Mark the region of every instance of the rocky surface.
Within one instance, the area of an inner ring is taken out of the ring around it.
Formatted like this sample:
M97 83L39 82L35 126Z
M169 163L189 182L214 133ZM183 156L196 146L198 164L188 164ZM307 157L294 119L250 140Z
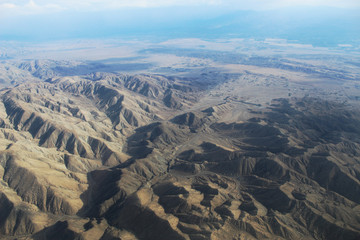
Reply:
M284 91L277 90L264 95L267 89L277 89L279 85L274 76L264 76L257 72L224 74L208 72L197 77L167 76L155 74L129 74L97 72L77 75L73 72L62 72L70 62L29 61L15 65L18 79L29 77L28 81L21 80L18 85L2 89L0 95L0 238L8 239L202 239L360 239L360 113L358 105L348 104L341 99L318 96L314 93L291 97L296 91L288 86ZM9 68L1 72L10 79L16 74Z

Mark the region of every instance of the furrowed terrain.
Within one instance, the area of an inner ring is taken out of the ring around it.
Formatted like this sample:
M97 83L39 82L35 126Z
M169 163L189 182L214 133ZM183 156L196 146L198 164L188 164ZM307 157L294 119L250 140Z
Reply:
M254 57L210 51L172 53L148 49L148 58L158 63L141 62L150 68L144 73L121 73L108 64L100 65L101 71L92 71L100 66L80 62L47 60L3 61L1 72L3 88L0 92L0 238L5 239L176 239L360 239L360 141L359 72L353 61L340 59L345 64L342 71L333 61L320 67L318 55L294 58ZM170 59L170 53L175 58L171 64L162 59Z

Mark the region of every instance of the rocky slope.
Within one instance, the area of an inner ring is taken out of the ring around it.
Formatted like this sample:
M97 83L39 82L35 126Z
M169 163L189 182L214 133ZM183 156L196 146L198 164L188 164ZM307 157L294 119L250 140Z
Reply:
M39 63L31 63L18 66L37 76L47 76L46 80L27 82L9 89L1 89L0 121L0 238L8 239L242 239L360 239L360 113L359 109L336 102L315 98L277 98L268 103L252 104L232 98L223 98L218 101L201 101L209 96L209 89L200 81L157 75L128 75L113 73L98 73L68 77L57 77Z

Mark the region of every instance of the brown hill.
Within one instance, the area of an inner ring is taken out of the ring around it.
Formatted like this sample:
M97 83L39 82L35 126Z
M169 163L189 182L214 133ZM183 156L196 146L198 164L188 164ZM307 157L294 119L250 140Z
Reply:
M244 239L360 239L360 111L342 104L317 98L274 98L270 104L254 104L230 98L207 102L209 92L191 80L155 75L128 75L112 73L96 73L81 76L65 77L52 76L44 82L29 82L1 91L0 122L0 237L6 239ZM31 63L20 67L35 73L45 66Z

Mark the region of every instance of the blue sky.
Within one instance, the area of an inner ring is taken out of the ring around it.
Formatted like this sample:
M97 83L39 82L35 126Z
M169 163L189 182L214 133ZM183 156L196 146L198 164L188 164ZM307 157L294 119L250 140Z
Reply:
M83 38L120 37L145 35L162 36L169 38L186 37L208 37L213 38L231 35L235 35L239 37L276 37L295 39L299 36L309 43L314 40L324 43L329 40L341 43L347 43L360 37L360 0L227 0L88 0L0 0L0 40L11 40L32 41Z

